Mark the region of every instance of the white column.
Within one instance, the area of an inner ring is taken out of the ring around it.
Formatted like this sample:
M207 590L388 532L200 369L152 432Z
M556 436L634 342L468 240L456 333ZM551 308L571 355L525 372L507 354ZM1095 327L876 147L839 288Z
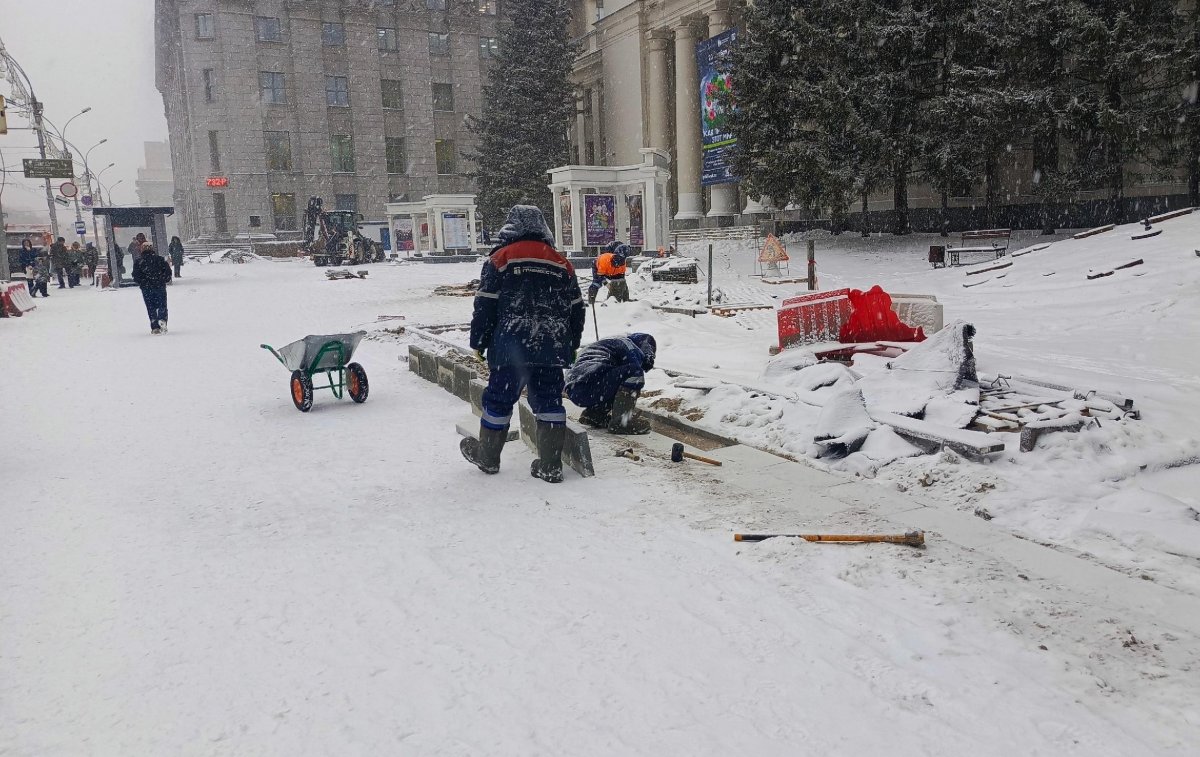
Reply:
M564 250L562 231L561 196L560 187L556 186L550 187L552 199L552 209L554 229L555 248L560 251Z
M678 185L678 212L674 215L677 221L703 218L700 179L700 126L698 69L695 54L697 34L690 22L686 21L676 28L675 45L676 85L675 99L676 113L676 173Z
M578 250L582 250L584 246L584 231L581 224L582 212L579 189L575 186L571 186L570 190L571 204L572 249Z
M589 90L591 105L591 130L594 152L592 165L607 165L606 156L604 146L601 101L600 88L596 86Z
M659 193L656 180L650 179L644 182L642 193L644 250L655 250L661 245L661 240L659 228L658 199Z
M711 217L730 217L738 215L738 195L736 183L729 183L710 186L710 209L707 215ZM714 36L728 29L731 23L728 7L719 7L708 15L710 37Z
M647 105L647 131L645 135L645 144L650 147L666 151L670 151L668 128L668 33L664 30L655 30L648 33L648 54L646 99Z
M470 249L474 250L478 248L475 214L475 207L473 204L468 210L468 219L469 245Z

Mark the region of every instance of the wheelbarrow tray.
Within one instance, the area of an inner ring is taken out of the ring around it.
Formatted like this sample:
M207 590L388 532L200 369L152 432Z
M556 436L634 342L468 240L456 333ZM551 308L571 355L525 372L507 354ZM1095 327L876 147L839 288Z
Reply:
M318 371L339 369L349 363L356 348L366 333L364 330L352 333L321 335L310 335L277 349L265 344L260 346L268 350L290 371L301 370L310 374ZM329 343L340 343L341 347L340 353L335 349L323 350Z

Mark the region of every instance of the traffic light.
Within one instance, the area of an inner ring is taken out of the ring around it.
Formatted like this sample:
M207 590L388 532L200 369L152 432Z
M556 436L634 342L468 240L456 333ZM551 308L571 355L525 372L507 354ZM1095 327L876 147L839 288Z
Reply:
M5 135L8 131L5 106L6 108L5 98L0 95L0 135Z

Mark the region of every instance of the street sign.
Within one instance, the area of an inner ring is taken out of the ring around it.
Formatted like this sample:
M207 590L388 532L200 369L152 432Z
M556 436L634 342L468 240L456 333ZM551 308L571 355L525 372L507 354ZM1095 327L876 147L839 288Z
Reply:
M60 187L60 194L67 198L74 198L78 193L78 187L72 182L64 182Z
M83 195L80 199L81 204L86 207L90 208L93 204L93 199L91 195Z
M78 236L86 236L86 224L82 221L76 221L75 226L75 231Z
M28 178L41 179L51 179L58 178L69 179L74 176L72 159L23 159L24 176Z
M65 198L56 196L54 199L57 203L63 206L69 206L70 202Z

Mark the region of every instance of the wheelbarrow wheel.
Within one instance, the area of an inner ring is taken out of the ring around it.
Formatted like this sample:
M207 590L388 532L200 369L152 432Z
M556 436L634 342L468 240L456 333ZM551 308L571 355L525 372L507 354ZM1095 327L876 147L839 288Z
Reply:
M362 403L367 399L369 388L366 372L360 364L356 363L351 363L346 366L346 377L348 393L353 401L357 403Z
M290 393L296 408L302 412L307 412L311 409L313 401L313 386L311 378L301 370L297 370L292 373L290 381Z

